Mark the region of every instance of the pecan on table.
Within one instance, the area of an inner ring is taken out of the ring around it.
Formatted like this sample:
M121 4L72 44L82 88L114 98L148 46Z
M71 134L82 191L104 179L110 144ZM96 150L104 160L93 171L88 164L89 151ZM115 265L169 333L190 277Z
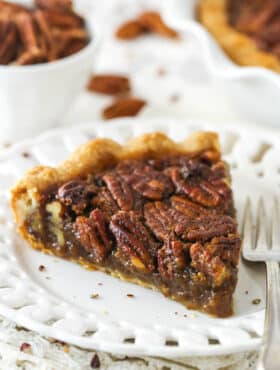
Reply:
M153 257L156 253L158 245L135 213L131 211L130 212L120 211L113 216L110 224L110 228L116 239L118 248L121 252L130 262L133 268L145 272L152 272L155 268Z
M97 75L93 75L88 83L87 89L91 92L92 92L109 95L114 95L127 93L129 92L131 88L129 79L125 76L120 75L104 74L99 74Z
M58 190L57 195L57 199L67 207L71 207L74 212L78 214L81 214L85 208L89 205L90 201L97 191L97 187L93 184L88 184L84 181L75 180L77 181L71 181L61 186Z
M128 98L124 98L118 99L103 110L103 118L106 119L111 119L121 117L132 117L137 115L146 104L146 101L142 99L130 97L126 97Z
M132 190L128 184L124 181L122 177L117 174L116 172L111 172L113 173L108 173L103 176L103 179L109 190L120 209L127 211L132 210L134 202L133 201L133 195Z
M174 278L175 273L182 273L182 272L186 266L186 253L188 246L180 241L171 239L167 240L162 248L158 250L157 258L158 264L158 269L161 276L164 280L169 280Z
M76 235L81 244L85 250L93 255L97 263L103 262L106 257L112 249L112 241L110 237L110 232L107 226L103 213L98 209L94 209L91 213L89 217L79 216L76 220L74 226Z

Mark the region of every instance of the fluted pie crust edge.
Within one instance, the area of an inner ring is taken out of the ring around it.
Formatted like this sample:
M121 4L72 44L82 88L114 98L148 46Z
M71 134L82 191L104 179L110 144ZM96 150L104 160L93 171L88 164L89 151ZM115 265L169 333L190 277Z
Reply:
M278 58L271 53L260 50L253 39L237 30L229 24L227 14L227 0L200 0L197 11L198 19L215 38L220 45L233 61L242 66L258 66L270 69L276 72L280 72L280 62Z

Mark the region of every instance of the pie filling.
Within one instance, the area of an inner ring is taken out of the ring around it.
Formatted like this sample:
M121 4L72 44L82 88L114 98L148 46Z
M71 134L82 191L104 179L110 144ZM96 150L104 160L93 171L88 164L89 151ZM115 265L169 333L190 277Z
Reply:
M259 49L270 52L280 59L280 4L279 0L228 0L228 15L229 23L240 32L245 33L253 39L254 39Z
M124 160L100 173L90 174L85 178L78 178L64 184L53 186L39 196L38 206L34 207L25 220L24 226L33 239L43 244L45 251L69 259L79 261L91 268L96 268L127 280L160 290L166 295L188 306L223 318L232 314L232 297L237 281L237 267L240 249L240 240L237 230L232 196L227 175L227 169L216 151L206 151L190 155L170 155L160 159Z

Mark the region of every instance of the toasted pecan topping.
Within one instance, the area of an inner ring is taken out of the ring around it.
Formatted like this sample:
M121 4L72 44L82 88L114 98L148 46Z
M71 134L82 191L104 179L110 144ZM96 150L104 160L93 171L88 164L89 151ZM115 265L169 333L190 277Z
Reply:
M139 218L134 212L119 211L118 213L113 216L110 224L110 228L117 241L118 247L124 255L124 256L128 258L133 268L146 272L150 271L154 271L155 267L153 257L156 252L158 246L146 228L142 223Z
M183 271L186 266L186 259L185 252L188 248L188 246L183 244L181 241L175 240L167 240L162 248L158 250L157 260L158 262L158 268L159 272L164 280L169 280L174 278L175 273L179 273Z
M87 252L92 253L97 263L101 263L105 258L107 254L111 251L112 247L112 241L110 237L109 230L106 224L104 216L100 210L96 209L91 212L90 217L79 216L75 223L76 235L81 244Z
M130 91L130 82L128 78L124 76L120 75L104 74L101 74L97 75L93 75L90 80L88 84L88 90L92 92L104 94L109 95L114 95L126 93Z
M138 98L128 97L129 98L124 98L116 100L115 102L107 107L103 110L103 118L106 119L111 119L115 118L122 117L136 116L146 104L147 103L143 100Z
M116 173L112 172L113 173L104 174L103 179L107 186L114 199L118 205L121 210L127 211L132 210L133 206L133 196L132 191L129 185Z
M103 188L105 189L100 190L97 195L93 198L92 202L93 206L101 209L105 216L108 221L110 221L110 219L119 209L118 205L117 204L113 198L111 192L107 189Z
M77 181L71 181L61 186L58 190L57 194L57 198L66 206L70 206L78 214L82 213L84 209L88 206L91 199L97 192L96 186L92 184L88 184L84 181L80 181L76 180Z
M226 280L230 278L231 270L230 265L236 266L238 261L239 253L240 239L234 235L231 235L227 237L218 237L213 238L210 242L205 244L197 243L193 244L190 248L190 256L192 261L191 264L195 269L204 273L211 278L215 286L219 286Z

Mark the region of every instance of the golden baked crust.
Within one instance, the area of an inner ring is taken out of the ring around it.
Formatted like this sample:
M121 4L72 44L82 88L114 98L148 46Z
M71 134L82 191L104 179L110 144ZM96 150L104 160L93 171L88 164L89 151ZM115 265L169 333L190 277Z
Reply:
M259 50L254 40L245 34L239 32L229 24L227 14L227 0L200 0L198 8L198 19L216 39L221 46L234 62L243 66L259 66L268 68L276 72L280 72L280 62L278 58L271 53Z
M42 166L38 166L30 170L26 174L14 187L11 191L11 206L16 224L19 232L25 240L29 242L33 248L52 254L52 250L45 248L44 244L35 239L25 228L24 223L29 213L31 213L39 203L40 193L53 186L62 184L75 178L82 177L89 173L93 174L124 159L139 159L149 157L157 157L170 154L198 152L208 150L213 150L219 152L219 145L217 133L211 132L198 132L194 133L181 142L176 143L162 133L157 132L143 135L132 139L126 145L122 146L112 140L103 138L98 138L80 146L77 150L72 153L68 159L55 168ZM87 261L81 257L78 261L85 267L94 269L96 265Z

